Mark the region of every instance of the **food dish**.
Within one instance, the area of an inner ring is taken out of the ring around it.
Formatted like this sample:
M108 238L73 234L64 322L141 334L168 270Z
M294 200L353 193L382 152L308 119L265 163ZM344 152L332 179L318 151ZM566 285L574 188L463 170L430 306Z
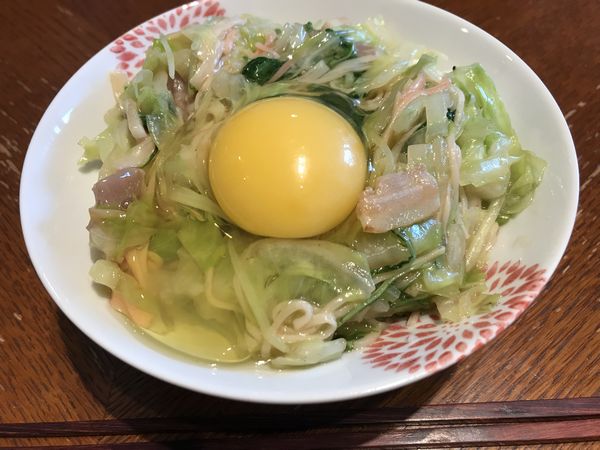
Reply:
M326 386L320 389L315 388L314 395L310 398L303 396L305 401L325 400L335 398L346 398L350 396L363 395L367 392L373 392L373 390L379 390L389 388L396 385L408 382L423 376L429 372L424 372L417 369L409 374L395 374L396 376L387 372L382 372L376 375L377 380L372 380L368 382L359 382L360 375L372 374L371 370L361 370L367 368L362 368L356 363L360 363L361 359L351 355L345 355L340 361L324 366L318 369L311 369L310 372L303 375L299 375L295 373L288 374L280 376L279 381L275 382L273 381L277 379L267 373L269 373L265 368L265 373L261 368L259 379L268 378L271 383L272 381L276 392L280 388L279 392L287 392L285 395L286 400L282 401L294 401L299 399L298 395L295 398L293 392L288 392L287 389L293 384L295 379L309 379L317 374L324 375L329 375L333 376L334 373L341 374L340 370L345 371L347 370L353 373L352 379L352 388L344 389L336 387L336 383L333 382L333 377L331 380L333 384L328 382L328 376L319 378L324 380ZM216 387L212 386L200 388L187 381L183 381L182 378L175 374L177 369L182 369L186 374L183 379L189 380L188 376L194 371L186 362L182 365L179 364L187 361L185 359L169 354L165 361L170 361L171 366L166 373L160 369L155 367L148 369L147 362L144 362L140 355L132 355L131 353L130 342L127 342L127 349L118 349L119 345L113 345L117 343L112 343L110 338L99 337L93 330L94 328L88 321L84 324L81 323L81 316L77 316L76 312L77 308L73 309L71 303L65 307L64 296L57 295L56 297L62 297L62 306L68 310L70 308L70 316L75 317L74 321L79 322L80 327L92 335L96 340L101 340L103 345L107 346L118 355L140 367L142 367L165 379L194 388L206 390L210 392L217 393L221 395L227 395L239 398L254 398L246 390L246 395L236 392L236 388L232 388L229 385L227 389L224 389L226 383L216 383L220 386ZM536 248L535 244L526 243L527 250L523 253L524 257L523 258L528 265L541 260L531 259L527 260L527 255L532 256L541 256L543 267L546 272L551 271L557 260L557 254L560 255L570 229L568 222L566 227L559 227L556 231L557 241L564 243L560 245L559 244L558 249L546 249L545 257L543 249L540 253L540 248L537 248L532 254L532 248ZM521 245L525 244L522 240L518 241L519 233L515 233L515 229L510 223L507 227L508 231L505 233L501 233L498 250L500 255L492 255L497 258L500 259L503 248L506 244L505 238L517 239L517 242ZM218 371L224 381L228 378L241 379L253 379L253 376L245 371L239 372L234 371L218 368ZM546 97L543 95L547 95L546 91L542 90L539 98L543 100L538 104L543 104L548 108L538 112L540 113L540 117L548 118L549 113L551 118L554 113L549 111L554 111L555 106L551 100L548 104ZM573 200L573 183L576 183L576 169L573 176L573 172L568 171L567 179L563 186L567 186L566 192L558 193L559 196L563 194L567 196L571 195L570 200ZM420 17L418 12L422 6L418 6L402 3L405 12L408 11L415 17ZM142 353L147 355L151 354L159 358L162 350L149 349L150 353L146 353L141 347L138 347L136 343L131 343L138 350ZM445 358L438 368L442 367L452 362L458 356L454 352L449 359ZM523 216L519 216L515 223L521 220L531 221L533 217L536 221L535 214L527 216L527 212ZM531 85L530 80L526 78L521 80L525 86L536 86L537 81L534 77ZM428 18L436 23L440 16L430 12L435 10L429 10ZM565 136L560 134L557 139L563 143L568 149L570 144L567 138L565 142ZM554 175L551 169L555 163L551 154L548 158L550 174ZM28 239L28 244L32 253L32 259L37 260L34 256L36 252L39 256L39 247L37 251L32 249L30 243L31 239ZM463 22L458 22L462 25L466 25L465 29L469 30L471 33L475 33L474 28L470 26L467 28L468 25ZM508 100L508 108L512 113L513 109L511 106L510 99L512 95L509 91ZM485 64L484 59L489 59L489 55L482 54L480 59L479 57L475 58L481 60ZM72 114L70 121L68 117L65 120L71 124L77 119L73 119L76 114ZM497 71L498 66L494 65L494 61L491 61L490 65L493 71ZM539 210L535 208L538 197L531 208L534 212L539 213ZM518 119L520 114L518 111L521 108L516 108L517 112L515 123L519 124ZM434 45L429 45L429 40L427 37L423 37L423 41L427 43L428 46L434 47ZM23 198L26 199L27 190L24 184ZM465 349L462 354L467 353L472 350L472 346ZM27 229L26 220L24 220L24 228L27 239ZM378 6L385 10L387 3L383 3ZM536 148L531 142L527 142L527 147ZM494 78L498 79L500 84L502 83L502 75L498 78L495 75ZM261 386L260 381L257 381L253 386ZM516 59L514 59L514 55L509 54L517 63L522 64ZM54 281L58 278L55 276L48 277ZM53 270L46 270L43 277ZM527 136L527 133L520 133L521 137ZM447 53L452 53L444 50L443 44L441 50ZM201 367L197 373L204 373ZM543 203L544 194L540 195L540 197ZM56 284L55 283L50 286L51 291ZM568 206L572 204L572 201L567 201ZM473 54L477 53L476 48L474 51L472 46ZM571 161L569 156L567 155L566 160ZM477 42L487 42L485 39ZM87 199L89 204L90 197L88 195ZM63 116L65 111L69 110L64 108L63 112ZM544 158L547 157L546 153L543 154ZM556 196L556 191L551 194ZM504 92L501 86L499 90ZM517 124L517 128L520 132L519 126ZM543 186L540 192L541 194L543 191ZM229 389L227 393L223 391ZM414 29L413 30L418 36L418 34ZM550 230L551 235L554 231ZM397 17L393 20L399 20ZM444 28L442 24L440 29ZM546 262L548 261L552 262L549 264ZM452 58L453 61L458 59ZM481 34L477 37L481 38ZM490 48L486 48L486 50L490 50ZM522 218L526 216L526 220ZM232 373L236 372L236 376ZM105 104L105 107L110 106ZM547 196L548 191L545 191ZM443 18L441 22L443 25ZM371 386L370 389L367 385ZM511 254L508 251L507 254ZM341 390L344 393L340 393ZM496 60L496 65L498 61ZM514 251L514 246L512 250ZM514 315L512 317L514 320Z
M490 294L485 282L487 255L495 242L499 227L529 206L543 177L545 162L521 146L493 82L480 65L453 68L447 75L438 70L435 53L410 45L393 35L380 17L357 24L333 21L279 24L246 14L239 17L215 17L156 39L146 54L143 66L130 82L122 72L111 74L116 104L105 116L107 128L93 139L84 138L82 164L101 162L99 180L93 187L95 202L88 225L91 247L102 255L90 270L93 280L111 290L110 304L150 336L175 349L216 363L258 360L280 368L311 365L339 358L344 350L359 348L388 324L404 315L426 313L439 315L443 321L457 321L491 310L498 296Z

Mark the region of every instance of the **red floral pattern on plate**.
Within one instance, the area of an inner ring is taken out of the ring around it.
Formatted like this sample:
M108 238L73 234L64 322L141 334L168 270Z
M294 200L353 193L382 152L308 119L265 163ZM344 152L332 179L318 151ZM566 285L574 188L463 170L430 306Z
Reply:
M489 313L469 318L457 323L445 323L425 314L421 315L417 321L409 325L404 321L391 325L370 345L363 351L363 359L374 367L390 371L406 372L410 374L431 373L442 369L461 359L492 339L515 320L528 305L533 301L543 288L546 282L545 269L540 268L538 264L530 266L523 265L520 261L515 262L510 261L503 263L496 262L487 269L486 278L490 292L500 294L501 298Z
M220 5L218 1L210 0L202 0L192 2L169 11L148 21L126 33L114 41L109 50L117 55L118 63L116 69L126 72L129 77L139 70L143 64L146 50L159 35L175 32L193 23L197 23L210 16L223 16L226 12Z

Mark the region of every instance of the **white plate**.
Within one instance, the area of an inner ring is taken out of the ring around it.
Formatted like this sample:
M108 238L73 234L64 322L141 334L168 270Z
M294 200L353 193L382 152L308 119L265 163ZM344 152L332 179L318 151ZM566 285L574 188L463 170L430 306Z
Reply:
M300 2L224 0L217 2L195 2L164 14L138 27L106 47L85 64L66 84L47 109L32 138L22 173L20 199L22 227L30 257L41 280L59 307L87 336L120 359L145 372L168 382L196 391L235 399L274 403L308 403L347 399L378 393L411 383L451 365L491 339L514 320L534 299L556 267L566 247L574 222L578 198L578 174L575 150L568 128L556 103L542 82L522 60L500 42L470 23L430 5L412 1L374 0L367 2L308 0ZM364 351L347 353L339 360L304 370L276 371L264 366L218 366L193 360L168 349L131 330L92 286L88 274L91 263L86 226L88 219L87 208L93 204L92 186L98 174L81 172L76 165L82 151L76 143L83 136L93 136L103 129L102 115L113 103L107 74L118 66L133 72L152 36L177 29L184 22L201 20L206 13L231 15L250 13L278 20L303 21L343 16L357 22L379 14L405 38L446 54L450 66L480 62L495 81L523 145L536 152L549 163L544 180L531 207L501 230L498 243L493 252L488 273L490 286L504 296L493 312L456 324L438 324L426 316L409 328L403 322L389 327L373 345Z

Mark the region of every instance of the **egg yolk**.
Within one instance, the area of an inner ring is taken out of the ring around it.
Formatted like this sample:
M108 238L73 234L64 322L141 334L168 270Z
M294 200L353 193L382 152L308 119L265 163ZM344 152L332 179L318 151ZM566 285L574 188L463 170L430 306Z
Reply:
M282 238L302 238L321 234L335 227L352 212L363 189L367 170L366 152L359 136L350 124L339 114L317 101L298 97L276 97L252 103L232 116L219 130L211 150L209 165L209 176L212 189L218 203L233 222L244 230L257 235Z

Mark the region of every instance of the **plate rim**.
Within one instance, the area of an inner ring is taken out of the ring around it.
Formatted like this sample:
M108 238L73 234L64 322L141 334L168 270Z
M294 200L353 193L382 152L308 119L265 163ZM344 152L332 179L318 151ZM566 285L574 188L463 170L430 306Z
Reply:
M23 207L22 200L27 194L27 184L28 176L36 150L42 137L43 126L48 120L73 81L78 79L90 64L108 52L116 37L90 58L70 77L56 94L44 112L33 134L26 153L21 174L19 194L19 207L21 227L28 254L37 275L54 302L74 325L84 334L103 349L127 364L145 373L161 380L193 391L230 399L275 404L322 403L359 398L389 391L418 381L457 363L452 361L431 373L423 373L418 376L398 376L398 380L379 384L373 388L344 388L342 392L326 396L319 394L317 398L306 393L294 393L290 391L285 398L265 397L265 392L255 392L245 389L220 389L211 385L209 387L182 381L176 377L161 373L147 367L117 349L106 347L98 336L81 326L80 321L64 303L48 279L44 276L36 250L33 246L32 230L27 217L27 209ZM564 255L571 238L575 222L579 199L579 173L574 142L565 119L556 101L547 87L540 78L518 55L499 40L474 24L452 13L433 5L418 2L419 7L465 26L478 34L477 39L483 39L512 57L526 74L535 81L552 110L553 115L561 115L556 121L561 123L561 133L569 147L565 152L574 170L572 174L574 178L573 197L565 216L560 244L553 252L553 257L548 257L543 263L547 268L550 279ZM150 21L175 11L182 6L165 11L137 25L124 33L126 34ZM386 0L399 6L410 3L413 7L416 2L405 0ZM519 318L521 311L515 317L511 323ZM191 2L187 5L203 3L204 2ZM493 340L499 332L485 342ZM465 355L469 355L477 350L472 350Z

